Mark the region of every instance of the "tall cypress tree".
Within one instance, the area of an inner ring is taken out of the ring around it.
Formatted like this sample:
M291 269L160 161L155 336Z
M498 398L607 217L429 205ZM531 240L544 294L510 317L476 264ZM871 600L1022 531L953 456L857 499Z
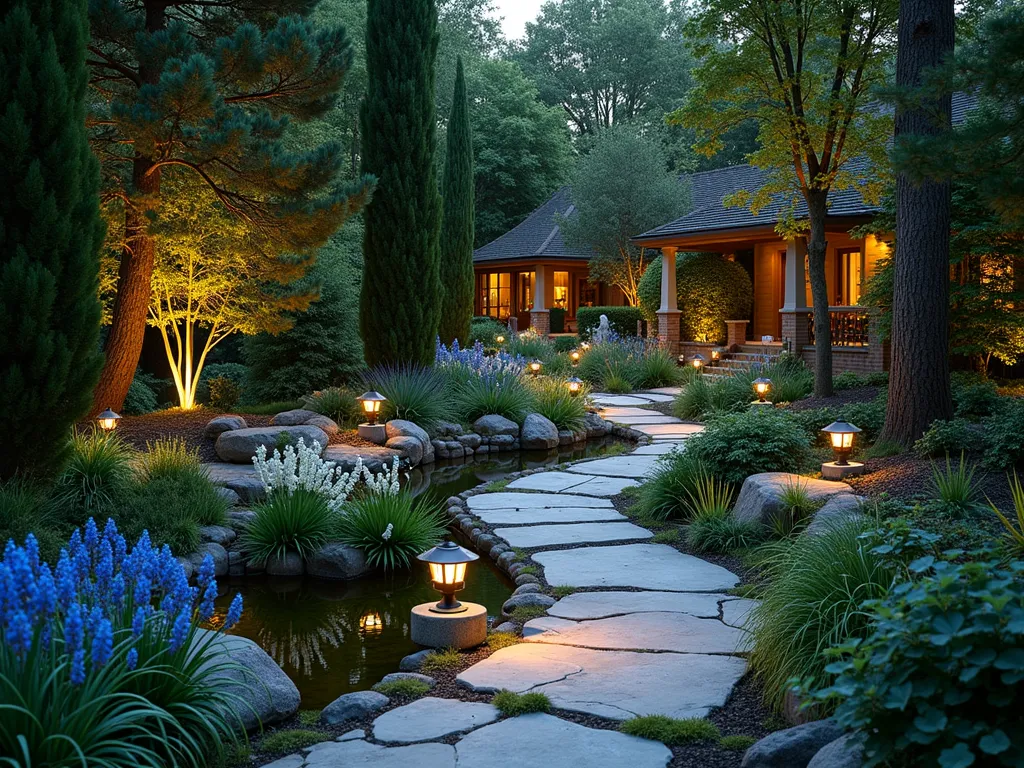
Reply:
M360 321L367 363L410 362L425 364L432 362L441 309L439 241L441 210L435 167L435 62L438 43L437 14L434 0L369 0L366 37L367 89L361 112L364 172L378 177L376 192L365 213L364 274L361 294Z
M448 343L457 338L464 341L468 338L473 308L474 274L472 261L474 238L474 169L471 127L462 58L458 57L453 101L448 127L446 160L443 183L443 218L441 234L441 278L443 297L439 334L442 340Z
M0 479L22 474L39 476L57 470L66 447L69 427L88 411L101 363L99 351L98 250L105 231L98 211L99 168L88 144L85 124L87 0L13 0L0 19L0 295L0 433Z

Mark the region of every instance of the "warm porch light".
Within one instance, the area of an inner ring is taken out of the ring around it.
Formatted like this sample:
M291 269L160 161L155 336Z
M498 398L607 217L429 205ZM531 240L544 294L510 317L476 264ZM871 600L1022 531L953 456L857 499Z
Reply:
M375 391L368 391L360 396L358 399L367 418L367 423L372 425L376 423L382 403L386 401L386 397Z
M583 381L577 377L574 376L566 380L566 385L571 395L576 397L582 391Z
M573 366L578 366L581 356L580 350L573 350L570 354L570 358Z
M849 466L848 457L852 451L855 434L862 432L860 428L844 421L836 421L821 430L829 436L831 444L835 457L835 465L840 466Z
M761 377L755 380L753 383L754 390L758 397L758 402L762 403L766 403L766 397L770 390L773 382L768 378Z
M111 432L116 428L118 420L121 418L119 414L108 408L102 412L97 417L97 424L104 432Z
M370 613L360 617L360 629L363 631L368 633L373 632L373 633L380 632L383 628L383 623L381 615L378 613Z
M505 336L500 334L495 337L495 342L499 345L503 345L505 342Z
M716 361L720 360L722 352L720 349L716 348L711 350L711 360Z
M690 363L694 369L700 372L705 364L706 362L706 358L698 352L691 358Z
M429 610L438 613L456 613L465 611L466 607L455 599L455 593L464 589L467 563L477 560L479 556L461 547L454 542L447 540L441 544L418 556L419 560L428 563L430 571L433 588L442 594L442 600Z
M529 364L529 368L531 375L536 376L540 373L542 366L541 360L533 359Z

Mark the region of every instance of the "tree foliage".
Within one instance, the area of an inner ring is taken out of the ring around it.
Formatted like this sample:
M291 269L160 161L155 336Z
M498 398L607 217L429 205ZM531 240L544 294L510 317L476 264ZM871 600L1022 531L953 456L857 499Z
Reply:
M605 131L595 139L593 150L581 160L573 179L572 198L576 211L570 216L561 218L559 222L568 243L581 248L591 248L598 254L590 262L590 278L592 282L603 282L620 287L629 305L637 307L639 283L651 254L633 244L631 238L678 217L688 208L689 199L688 188L675 173L668 171L665 155L659 143L626 126Z
M362 218L353 221L333 236L326 246L319 250L316 263L294 287L296 291L317 291L317 298L306 311L287 313L292 327L275 335L264 333L244 338L243 357L250 370L244 388L244 399L255 402L291 400L350 381L364 368L362 342L358 332L360 283L362 271Z
M117 407L127 391L141 349L156 254L150 224L162 197L161 176L167 168L180 169L208 187L221 204L279 253L306 253L323 244L344 220L363 205L372 187L368 178L341 187L335 183L342 160L340 146L330 143L299 151L288 151L282 142L291 118L303 120L324 114L334 102L353 52L342 28L317 28L305 15L314 4L309 0L250 0L229 4L192 0L97 1L90 4L91 40L88 52L95 111L91 121L93 146L103 166L104 199L123 223L112 231L112 247L119 247L121 256L104 371L96 397Z
M159 330L181 408L190 409L197 405L197 390L207 357L219 343L235 334L279 333L292 325L289 313L305 310L317 294L308 286L297 291L292 284L304 275L313 258L277 254L271 244L261 239L220 204L208 188L178 173L165 178L165 193L157 225L152 229L159 255L154 268L149 324Z
M437 16L434 0L370 0L368 7L367 46L368 91L362 106L363 170L379 179L378 192L365 213L364 268L361 297L360 324L367 361L371 366L402 361L427 365L433 360L441 307L439 238L441 218L441 202L436 178L435 155L436 128L434 98L436 52L438 47Z
M441 238L441 286L443 301L438 335L444 343L449 344L455 339L467 340L473 311L474 276L473 265L474 228L474 191L472 138L463 64L460 56L457 61L457 74L454 87L454 96L447 134L447 148L443 184L443 214Z
M683 108L671 118L697 130L701 150L712 155L721 148L723 134L752 119L758 126L759 148L749 156L753 164L769 172L762 188L734 194L728 203L749 207L756 213L775 200L783 203L778 229L786 238L807 231L816 339L830 339L829 304L825 274L827 195L832 190L855 188L869 201L876 200L883 189L886 143L891 133L891 117L870 101L870 90L886 81L888 59L894 46L898 0L851 0L840 3L809 3L798 0L709 0L691 22L689 33L696 40L701 63L694 73L696 84ZM815 394L826 395L831 392L831 345L818 342ZM799 222L794 215L800 199L807 204L807 219Z
M566 0L557 3L550 0L542 6L536 22L527 24L525 41L517 57L526 71L537 83L544 102L561 107L576 134L591 136L617 123L640 122L648 125L661 124L664 113L674 108L690 86L688 72L691 62L681 31L683 17L682 4L674 3L670 8L661 0Z
M88 29L85 0L16 0L6 5L0 18L0 218L0 317L4 330L0 343L0 392L3 402L0 480L16 474L50 474L58 471L67 446L68 428L87 412L101 363L98 351L100 308L97 298L98 250L104 234L98 206L99 168L88 147L85 125L87 77L84 52Z

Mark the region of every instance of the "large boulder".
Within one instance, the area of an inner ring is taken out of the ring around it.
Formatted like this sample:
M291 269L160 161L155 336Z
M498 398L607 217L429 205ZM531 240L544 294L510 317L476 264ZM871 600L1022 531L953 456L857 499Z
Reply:
M585 417L584 421L587 437L592 439L604 437L610 433L612 429L612 425L603 419L596 413L588 412Z
M327 579L351 579L359 577L369 570L365 557L362 551L338 542L331 542L319 548L306 560L306 572L311 576Z
M275 426L234 430L221 433L218 437L215 446L217 454L223 461L239 464L249 464L261 444L266 448L268 454L281 445L296 445L301 437L308 447L317 442L323 449L328 443L328 435L316 426L300 425L298 426Z
M319 415L315 412L307 409L295 409L279 413L271 419L271 424L275 426L296 426L306 424L309 419Z
M289 577L302 576L305 570L305 565L301 556L297 552L289 551L282 556L274 555L268 558L265 563L265 573L270 576Z
M863 510L863 504L868 500L864 497L848 494L838 494L830 498L815 514L806 531L809 535L817 535L825 531L830 527L846 520L865 517Z
M422 463L427 464L434 463L434 451L430 437L426 431L411 421L399 419L394 419L386 423L386 434L388 438L387 446L391 448L391 440L400 437L407 437L414 438L420 443L422 450Z
M216 525L202 526L198 529L203 542L212 542L227 547L234 542L237 537L237 533L231 527Z
M337 423L329 417L320 414L316 414L304 422L305 425L314 426L320 428L329 436L333 436L338 434L340 429Z
M227 575L228 571L229 561L227 550L220 544L211 542L207 542L200 545L199 549L195 552L189 555L187 559L190 561L197 572L201 564L207 555L211 557L214 563L215 575L218 577Z
M525 450L545 450L557 447L559 443L559 431L555 424L539 413L531 413L526 416L520 432L520 447Z
M410 436L398 436L387 439L386 447L397 452L401 458L405 459L411 467L417 466L422 462L424 455L424 450L423 445L417 438Z
M819 720L769 734L748 749L743 758L740 768L806 768L821 748L842 736L842 729L831 720Z
M360 720L388 705L390 701L388 697L374 691L360 691L342 695L322 710L320 718L320 722L325 725L332 726L351 720Z
M792 485L798 485L805 489L811 501L823 502L835 495L852 493L852 488L846 483L812 479L784 472L771 472L751 475L744 481L732 515L739 520L769 525L781 507L781 498L784 491Z
M213 683L216 690L240 699L233 707L234 713L248 731L290 718L300 707L300 694L295 685L271 657L253 641L236 635L219 635L212 639L208 630L198 629L193 647L200 647L209 642L205 655L206 659L200 669L210 671L208 681Z
M243 417L236 415L222 415L211 420L206 426L204 430L204 436L208 439L214 440L223 432L248 428L248 424Z
M483 436L508 435L514 437L519 435L519 426L514 422L502 416L493 414L483 416L479 418L474 422L473 427L474 432Z
M853 734L848 734L828 744L818 751L808 764L807 768L862 768L864 764L863 750Z

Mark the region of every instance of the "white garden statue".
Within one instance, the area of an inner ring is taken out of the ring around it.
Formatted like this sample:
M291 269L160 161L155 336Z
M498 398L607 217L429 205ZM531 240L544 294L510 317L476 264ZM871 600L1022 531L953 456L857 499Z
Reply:
M599 325L597 329L593 331L592 336L594 343L602 343L607 342L610 338L611 331L607 315L601 313L599 320Z

